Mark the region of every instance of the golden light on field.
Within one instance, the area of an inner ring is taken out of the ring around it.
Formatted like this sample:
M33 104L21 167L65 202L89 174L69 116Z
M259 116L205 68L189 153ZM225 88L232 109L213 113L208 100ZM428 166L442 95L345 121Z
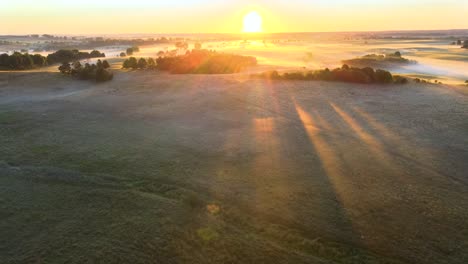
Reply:
M251 12L244 16L243 23L243 32L250 33L255 33L262 32L262 28L263 20L261 16L255 11L251 11Z

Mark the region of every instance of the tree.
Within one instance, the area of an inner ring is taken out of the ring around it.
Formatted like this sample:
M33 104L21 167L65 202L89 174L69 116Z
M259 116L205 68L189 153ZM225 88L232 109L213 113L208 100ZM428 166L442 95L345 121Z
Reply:
M101 60L99 59L97 62L96 66L99 68L102 68L103 66L103 64Z
M462 45L462 42L459 38L457 41L457 45Z
M134 57L130 57L130 58L124 61L123 66L124 69L132 68L133 69L137 69L138 67L138 62L136 58Z
M95 79L97 82L103 82L108 81L113 79L113 74L107 70L103 68L99 68L96 70L96 74Z
M398 51L393 54L397 57L401 57L401 53Z
M36 54L32 56L33 61L34 65L39 66L37 67L42 67L47 65L47 61L46 57L43 56L39 54Z
M102 64L102 66L105 70L106 69L110 68L110 65L107 60L104 60Z
M148 69L155 69L156 67L156 63L154 59L153 58L149 58L147 62L148 62Z
M393 77L391 73L387 71L378 69L376 71L374 76L377 83L392 83L393 81Z
M90 54L90 55L92 58L105 57L105 54L100 52L96 50L93 50Z
M202 48L202 44L198 42L196 43L195 43L194 47L196 50L200 50Z
M126 54L130 56L133 55L134 52L132 48L128 48L127 47Z
M140 58L138 62L138 68L140 69L144 69L146 68L148 64L146 60L144 58Z
M121 52L120 55L120 57L125 57L128 55L124 52Z
M61 66L58 67L59 71L63 74L70 74L71 72L71 68L72 70L70 63L68 62L63 62Z

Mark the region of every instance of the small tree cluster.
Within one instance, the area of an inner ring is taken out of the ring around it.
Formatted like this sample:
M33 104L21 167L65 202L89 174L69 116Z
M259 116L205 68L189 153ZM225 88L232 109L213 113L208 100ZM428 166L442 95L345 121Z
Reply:
M9 70L25 70L35 68L42 67L47 65L47 58L39 54L32 55L25 53L14 52L11 56L5 53L0 55L0 69Z
M130 58L124 61L122 67L125 69L148 69L153 70L151 69L156 69L156 63L154 59L152 58L144 59L146 58L141 58L137 60L135 57L130 57Z
M370 83L387 84L393 83L404 84L408 82L406 78L399 76L393 76L390 72L379 69L375 70L369 67L363 68L353 68L345 64L341 68L337 68L333 70L329 70L328 68L320 70L305 72L296 72L280 74L276 71L272 71L253 75L255 77L284 80L308 80L329 81L344 82L370 84Z
M132 46L134 47L127 48L126 53L126 55L131 56L136 52L139 52L140 50L141 49L137 46ZM123 53L121 53L122 58L123 57L125 56L122 56Z
M104 61L98 60L96 64L91 64L87 63L83 66L79 61L74 62L73 65L68 62L64 62L59 68L59 71L63 74L70 75L78 79L85 80L94 80L97 82L102 82L109 81L113 79L113 73L107 69L111 68L109 64L105 59Z
M400 52L396 50L396 52L383 55L371 54L366 55L358 58L343 61L343 64L344 63L356 66L369 66L378 67L384 65L388 63L395 64L403 64L414 63L408 59L404 58Z

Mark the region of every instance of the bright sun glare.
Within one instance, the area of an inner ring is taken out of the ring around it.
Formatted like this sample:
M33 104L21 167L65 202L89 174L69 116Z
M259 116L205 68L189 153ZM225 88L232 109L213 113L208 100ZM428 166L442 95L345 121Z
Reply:
M243 32L250 33L262 32L262 24L263 23L262 18L257 12L253 11L244 16L243 24Z

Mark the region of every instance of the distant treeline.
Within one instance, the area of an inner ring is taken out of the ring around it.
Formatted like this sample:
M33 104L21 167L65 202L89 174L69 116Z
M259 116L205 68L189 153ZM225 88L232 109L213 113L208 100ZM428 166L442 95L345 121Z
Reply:
M164 38L166 37L159 38L137 39L116 39L99 37L93 38L82 38L72 37L71 40L73 41L62 41L64 40L56 41L51 41L47 43L41 47L36 50L40 51L45 50L72 49L93 49L98 47L109 46L142 46L147 45L162 44L173 43L184 40L184 38Z
M63 63L59 68L59 70L62 74L69 75L78 79L85 80L94 80L97 82L102 82L109 81L113 79L113 73L109 70L110 66L108 62L105 59L104 61L98 60L96 64L91 64L87 63L83 66L78 60L72 64L67 62Z
M11 56L5 53L0 55L0 70L26 70L41 67L48 65L47 58L39 54L31 55L27 53L14 52Z
M394 83L403 84L409 82L406 78L399 76L393 76L390 72L379 69L375 70L369 67L363 68L352 68L345 64L341 68L337 68L333 70L329 70L328 68L314 71L302 72L288 72L281 74L276 71L271 71L258 74L253 74L252 77L262 78L274 80L305 80L330 81L341 82L358 83L369 84L373 83L382 84L387 84Z
M58 63L71 62L85 59L105 57L105 54L95 50L91 52L81 52L77 50L60 50L56 52L51 54L46 57L39 54L32 55L27 53L14 52L11 56L5 53L0 55L0 69L5 70L25 70L42 67Z
M130 58L123 63L123 68L131 68L135 69L140 68L152 68L164 71L168 71L174 74L226 74L237 73L249 66L253 66L257 65L257 61L255 57L218 53L214 51L204 50L187 51L186 55L158 57L154 62L154 58L147 61L141 58L138 62L135 58Z

